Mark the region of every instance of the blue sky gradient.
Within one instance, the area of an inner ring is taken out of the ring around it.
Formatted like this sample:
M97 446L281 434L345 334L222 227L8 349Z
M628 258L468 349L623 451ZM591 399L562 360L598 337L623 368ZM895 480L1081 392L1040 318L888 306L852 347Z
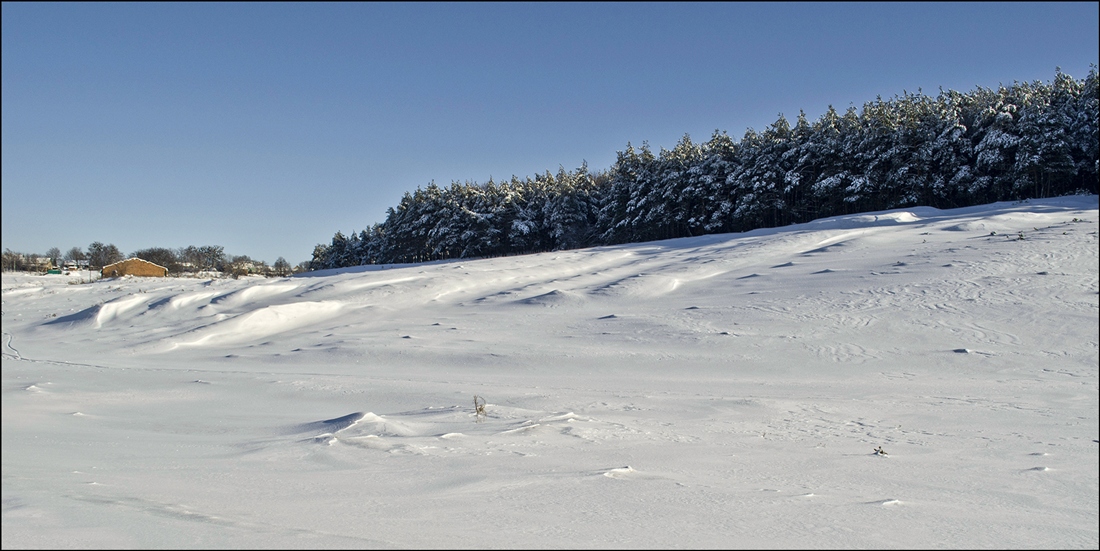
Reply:
M747 128L764 129L782 113L793 122L801 108L813 122L830 104L839 109L920 89L933 96L940 87L964 91L1016 81L1052 80L1056 68L1081 79L1098 60L1098 3L373 3L87 4L7 3L2 4L2 247L26 253L112 242L125 253L145 248L212 244L271 263L281 255L293 264L309 259L314 245L380 221L404 193L426 185L528 176L565 167L608 168L627 143L670 149L685 133L702 142L719 129L739 140Z

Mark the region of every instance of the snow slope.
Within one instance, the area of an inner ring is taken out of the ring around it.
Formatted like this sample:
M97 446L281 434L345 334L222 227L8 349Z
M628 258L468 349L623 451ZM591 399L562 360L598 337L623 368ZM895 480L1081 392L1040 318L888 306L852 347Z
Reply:
M831 218L785 228L526 256L350 269L279 280L120 279L72 285L65 276L3 275L3 547L552 548L938 547L1093 548L1098 547L1098 223L1096 195L947 210L918 208ZM483 420L474 413L475 394L488 402Z

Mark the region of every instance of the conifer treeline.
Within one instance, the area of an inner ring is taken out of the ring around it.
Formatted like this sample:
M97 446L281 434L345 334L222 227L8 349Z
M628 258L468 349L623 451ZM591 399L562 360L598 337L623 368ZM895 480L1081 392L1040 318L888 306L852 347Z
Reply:
M803 222L829 216L921 205L950 208L1001 201L1098 192L1100 104L1097 69L1094 65L1085 79L1078 81L1058 70L1052 83L1018 83L995 90L980 87L969 93L942 91L935 97L908 93L884 102L881 98L840 114L831 107L812 125L801 112L793 126L782 116L762 132L748 131L738 143L717 130L708 142L694 144L687 135L672 149L653 154L646 144L637 150L629 144L609 170L591 173L588 167L503 182L434 184L404 195L398 206L388 209L385 221L348 236L337 231L330 244L317 244L310 265L312 269L518 254L748 230Z

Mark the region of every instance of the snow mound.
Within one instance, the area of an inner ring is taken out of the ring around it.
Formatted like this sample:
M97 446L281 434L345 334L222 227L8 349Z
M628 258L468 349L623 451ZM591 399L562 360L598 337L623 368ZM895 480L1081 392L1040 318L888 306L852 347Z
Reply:
M655 298L672 292L681 284L679 279L662 275L640 274L626 277L603 285L593 290L592 294L600 297L621 299L626 298Z
M259 284L236 290L220 295L210 301L213 304L217 304L225 306L235 306L275 296L299 289L298 284L277 284Z
M1012 230L1009 225L1002 223L997 223L990 221L969 221L961 223L949 225L943 228L944 231L955 232L976 232L984 234L988 234L991 232L1007 232Z
M142 294L135 294L113 299L101 304L92 306L75 313L51 319L42 325L75 327L85 325L98 329L118 319L125 317L130 313L142 306L149 305L149 296Z
M185 342L179 342L173 337L176 346L199 346L224 345L261 340L267 337L303 328L310 325L337 317L346 309L346 303L338 301L321 301L317 302L302 302L268 306L219 321L189 332L194 338Z
M49 326L70 326L82 324L90 324L95 321L101 309L101 305L96 305L84 309L75 313L51 319L43 324Z
M803 227L815 230L836 229L845 229L869 227L911 224L921 221L928 216L920 216L916 212L929 213L936 212L936 209L923 208L914 210L887 211L831 217L813 221L798 225Z
M330 433L335 433L346 429L354 425L369 414L362 412L356 412L347 415L335 418L307 423L295 427L292 432L297 433L309 432Z
M180 309L193 304L205 301L220 294L218 291L195 291L172 296L169 301L168 306L174 309Z
M628 478L637 473L633 468L628 465L623 467L610 469L601 473L604 476L610 478L621 479Z
M586 300L576 293L555 289L551 291L540 295L516 301L517 303L527 305L534 305L548 307L554 307L566 305L582 303Z
M126 297L121 297L103 304L100 309L95 318L96 327L100 327L118 318L140 306L144 305L148 303L148 297L141 294L136 294Z

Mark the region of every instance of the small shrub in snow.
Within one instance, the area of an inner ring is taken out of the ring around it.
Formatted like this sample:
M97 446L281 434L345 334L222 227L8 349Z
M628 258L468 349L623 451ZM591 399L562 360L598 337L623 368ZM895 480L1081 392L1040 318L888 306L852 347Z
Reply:
M475 394L474 399L475 412L476 418L476 422L480 423L482 421L486 414L485 408L486 404L485 400L479 396Z

